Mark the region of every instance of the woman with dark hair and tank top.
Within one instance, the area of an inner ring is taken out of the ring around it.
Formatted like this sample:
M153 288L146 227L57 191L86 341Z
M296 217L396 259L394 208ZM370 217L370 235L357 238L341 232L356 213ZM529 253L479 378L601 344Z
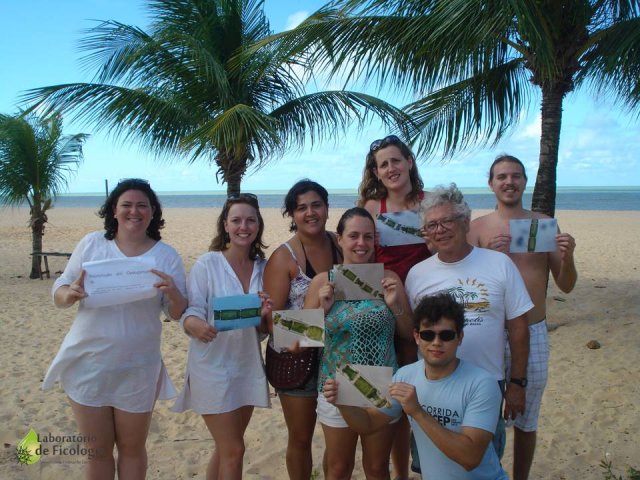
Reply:
M358 205L365 208L375 218L378 235L384 229L396 229L403 228L386 213L417 211L424 196L422 180L417 169L414 156L410 148L394 134L371 142L367 156L362 180L359 186L359 194ZM395 272L404 282L410 268L431 255L426 242L389 245L383 245L377 240L376 245L376 261L384 264L386 268ZM405 416L395 426L395 436L392 454L392 459L395 470L394 478L408 479L409 447L409 425ZM417 358L417 349L414 342L396 338L396 347L399 366L414 362ZM420 231L413 234L420 235Z
M303 309L304 299L312 279L317 273L329 271L334 264L341 263L342 257L334 234L327 232L325 228L328 217L328 193L320 184L304 178L292 186L284 200L283 215L291 218L290 232L294 232L293 237L276 249L270 257L265 268L264 279L264 288L269 294L273 303L273 310L294 309ZM317 371L314 371L304 384L297 388L287 389L276 388L282 407L288 431L288 441L286 457L287 470L291 479L310 479L312 472L311 444L316 421ZM271 338L267 348L273 349L273 342ZM315 355L318 355L317 349L313 349Z

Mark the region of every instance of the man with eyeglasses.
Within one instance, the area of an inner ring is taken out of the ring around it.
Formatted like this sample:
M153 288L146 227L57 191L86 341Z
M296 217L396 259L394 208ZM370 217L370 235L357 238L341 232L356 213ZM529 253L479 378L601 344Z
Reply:
M394 376L389 392L394 401L390 409L362 408L337 405L345 419L353 429L363 434L373 432L400 416L402 409L410 419L421 464L429 467L423 478L442 479L458 478L502 480L508 478L501 466L497 454L490 444L499 415L501 392L495 379L485 370L458 358L457 353L464 337L463 327L465 320L465 309L447 293L423 297L414 310L413 316L415 340L423 359L401 368ZM335 403L339 386L334 379L325 383L324 393L329 403Z
M511 259L505 254L491 250L475 247L467 242L471 211L462 194L454 183L448 187L438 186L426 195L422 204L426 234L438 253L414 266L408 274L405 285L412 307L415 308L423 297L442 292L447 292L465 307L465 340L458 350L458 357L488 371L497 382L504 383L505 376L504 353L506 339L504 332L506 327L512 354L510 368L511 376L505 387L504 394L505 405L503 415L505 419L515 418L524 413L526 377L529 342L529 335L526 314L533 306L522 277ZM504 451L505 435L504 421L499 421L492 441L499 458ZM428 472L430 465L423 465L422 470Z
M558 288L567 294L574 288L577 278L577 273L574 260L575 241L571 235L558 231L556 237L556 250L552 252L510 253L511 236L510 231L510 219L546 219L546 215L523 208L522 197L526 187L527 179L525 168L520 160L510 155L501 155L496 158L489 170L489 185L495 195L497 204L496 210L471 222L468 239L471 244L505 253L513 260L522 275L535 307L527 313L530 336L530 347L527 378L525 414L516 418L514 422L514 451L513 474L514 480L523 480L528 478L535 451L539 411L544 390L547 383L549 351L546 320L546 295L550 271ZM508 348L506 354L508 359L510 353Z

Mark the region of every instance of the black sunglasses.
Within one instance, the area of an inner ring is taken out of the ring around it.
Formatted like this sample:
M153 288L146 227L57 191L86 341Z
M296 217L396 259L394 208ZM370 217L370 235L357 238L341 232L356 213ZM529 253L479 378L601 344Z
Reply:
M242 192L244 193L237 193L229 194L226 199L242 199L247 198L258 201L257 200L258 198L256 194L250 193Z
M421 339L427 342L432 342L435 340L436 336L440 338L441 341L446 342L453 341L456 337L458 333L454 330L443 330L438 332L431 330L423 330L418 333Z
M226 204L230 202L245 201L257 205L258 203L258 198L256 194L250 193L235 193L227 196L225 203Z
M390 135L380 139L376 140L371 143L370 148L370 153L373 153L389 145L397 145L404 144L400 138L395 135Z
M149 181L145 179L137 178L125 178L119 180L118 185L125 183L127 184L136 185L149 185Z

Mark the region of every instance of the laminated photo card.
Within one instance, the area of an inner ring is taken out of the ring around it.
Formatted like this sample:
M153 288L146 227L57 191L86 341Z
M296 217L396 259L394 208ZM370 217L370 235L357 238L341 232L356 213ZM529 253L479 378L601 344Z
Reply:
M84 288L87 295L82 301L85 307L94 308L123 304L154 297L158 294L158 290L153 286L161 279L150 271L156 264L154 257L142 257L140 258L124 258L85 262L81 265L85 273Z
M391 398L388 391L392 380L393 367L360 365L354 364L343 364L337 366L335 378L338 383L338 392L336 403L340 405L347 405L361 407L391 408Z
M551 252L556 250L556 237L558 230L556 219L551 218L547 219L518 219L510 220L510 234L511 236L510 253L516 253Z
M382 281L384 273L384 267L382 263L375 263L373 264L358 264L334 265L333 269L329 272L329 277L330 281L335 282L335 300L346 300L383 299L383 292Z
M420 214L416 211L406 210L407 211L382 213L378 214L377 219L377 225L379 237L379 244L382 246L390 246L416 244L426 243L422 236L421 229L423 225L423 220Z
M211 307L213 314L213 326L220 331L224 331L255 327L259 326L261 319L261 302L260 297L256 294L248 294L223 297L216 297L212 299Z
M305 309L303 310L281 310L273 311L272 317L273 321L273 326L274 346L278 349L286 348L298 341L301 347L324 347L324 313L323 309Z

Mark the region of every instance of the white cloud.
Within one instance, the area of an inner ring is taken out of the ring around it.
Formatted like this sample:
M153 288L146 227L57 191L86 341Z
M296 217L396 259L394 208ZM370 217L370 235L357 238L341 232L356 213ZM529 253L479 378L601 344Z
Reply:
M530 139L532 138L539 139L541 134L541 116L542 115L538 114L533 121L521 129L517 134L517 138L522 139Z
M284 30L289 30L295 28L301 23L309 16L309 12L305 10L301 10L289 15L287 18L287 22Z

